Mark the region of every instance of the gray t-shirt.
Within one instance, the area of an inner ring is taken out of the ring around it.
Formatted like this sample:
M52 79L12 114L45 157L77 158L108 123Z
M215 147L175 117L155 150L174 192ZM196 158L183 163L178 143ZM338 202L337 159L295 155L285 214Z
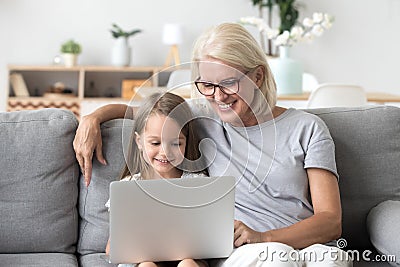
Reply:
M313 208L311 203L308 180L306 169L314 167L328 170L338 177L336 167L333 141L326 125L319 117L296 109L289 109L273 120L249 127L235 127L223 122L216 115L194 107L194 113L200 124L197 129L203 142L203 152L210 165L208 169L210 176L234 176L237 180L235 195L235 219L242 221L251 228L257 231L265 231L289 226L313 215Z

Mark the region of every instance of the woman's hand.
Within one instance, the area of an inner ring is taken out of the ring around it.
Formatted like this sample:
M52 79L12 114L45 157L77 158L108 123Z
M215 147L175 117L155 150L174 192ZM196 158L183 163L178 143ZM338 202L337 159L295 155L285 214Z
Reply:
M234 224L234 243L235 247L238 247L244 245L242 244L257 243L264 242L263 237L264 233L255 231L250 228L242 222L235 219Z
M102 151L102 140L100 128L100 124L96 117L88 115L82 118L78 127L76 133L73 143L74 151L75 149L76 156L85 179L86 187L90 183L92 171L92 160L94 152L96 153L96 158L101 164L106 165L106 161L103 156Z

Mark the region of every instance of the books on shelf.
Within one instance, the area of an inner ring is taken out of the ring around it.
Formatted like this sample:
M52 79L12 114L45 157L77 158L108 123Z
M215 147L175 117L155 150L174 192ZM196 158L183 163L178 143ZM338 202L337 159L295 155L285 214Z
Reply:
M15 96L26 96L26 97L30 96L29 93L29 92L22 74L16 72L12 72L14 73L11 73L9 78L11 86L12 86Z

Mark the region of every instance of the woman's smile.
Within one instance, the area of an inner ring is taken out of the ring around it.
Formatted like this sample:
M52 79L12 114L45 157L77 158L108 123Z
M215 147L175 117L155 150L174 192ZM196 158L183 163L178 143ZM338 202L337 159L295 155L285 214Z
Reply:
M222 110L226 110L231 108L232 106L236 101L233 101L229 103L227 103L215 101L220 109Z

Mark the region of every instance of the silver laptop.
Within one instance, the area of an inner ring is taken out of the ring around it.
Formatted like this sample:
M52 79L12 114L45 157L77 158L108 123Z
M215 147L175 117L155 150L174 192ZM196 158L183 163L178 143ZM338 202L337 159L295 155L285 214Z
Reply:
M180 260L186 258L200 259L228 257L233 250L234 216L234 197L235 177L226 177L163 179L149 180L112 182L110 186L110 253L109 258L112 263L136 263L146 261L165 261Z

